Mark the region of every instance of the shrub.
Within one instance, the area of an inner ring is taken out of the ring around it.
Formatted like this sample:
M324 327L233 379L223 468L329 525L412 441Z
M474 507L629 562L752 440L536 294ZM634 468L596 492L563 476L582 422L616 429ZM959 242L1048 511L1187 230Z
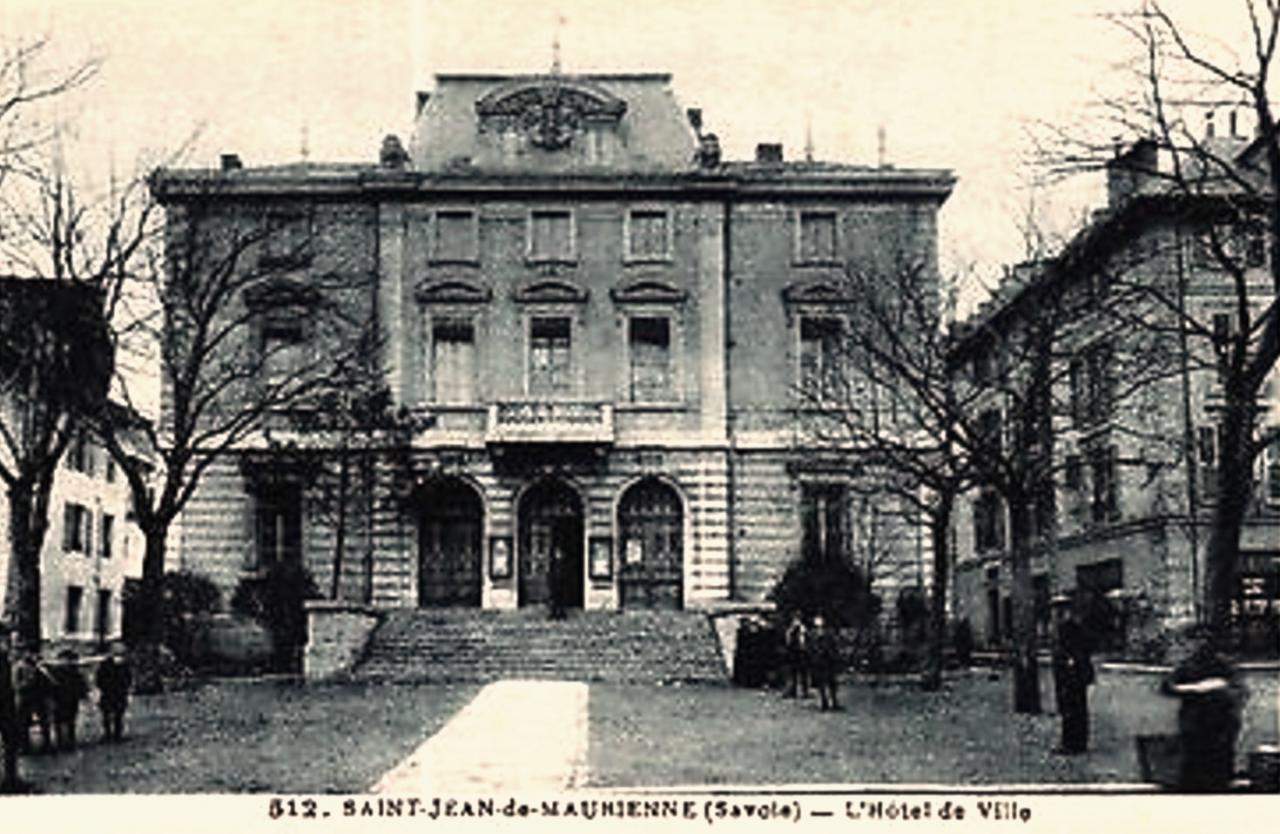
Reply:
M798 612L807 617L821 614L832 626L840 628L863 628L876 620L880 607L879 599L870 592L869 585L862 571L842 560L818 561L797 559L789 565L770 593L770 599L776 604L778 613L783 621L789 620L791 613Z
M188 667L199 667L207 660L202 633L202 622L219 610L221 603L221 593L213 581L203 575L184 570L165 573L162 582L162 591L165 644L177 662Z
M299 651L306 639L306 617L303 601L320 597L314 581L309 572L298 562L285 561L274 564L263 575L246 577L239 583L231 601L232 611L256 620L270 632L273 644L274 666L279 671L294 671L300 667Z

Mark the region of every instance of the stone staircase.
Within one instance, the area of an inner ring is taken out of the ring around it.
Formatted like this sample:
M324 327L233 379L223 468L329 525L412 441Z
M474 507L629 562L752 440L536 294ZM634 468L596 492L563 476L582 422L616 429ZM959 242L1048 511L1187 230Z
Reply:
M363 657L351 673L356 680L394 682L484 682L507 678L524 678L637 683L724 682L728 679L714 631L705 613L671 611L571 611L563 620L550 620L543 608L504 611L461 609L408 609L389 612L373 633Z

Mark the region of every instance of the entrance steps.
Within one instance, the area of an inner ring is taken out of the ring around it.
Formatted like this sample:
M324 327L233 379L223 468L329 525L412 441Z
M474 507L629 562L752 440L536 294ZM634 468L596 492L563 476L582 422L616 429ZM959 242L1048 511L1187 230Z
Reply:
M509 611L462 609L406 609L390 611L372 635L364 656L351 673L356 680L392 682L487 682L502 679L544 679L630 683L723 682L728 679L714 630L705 613L678 611L569 611L562 620L550 620L544 607Z

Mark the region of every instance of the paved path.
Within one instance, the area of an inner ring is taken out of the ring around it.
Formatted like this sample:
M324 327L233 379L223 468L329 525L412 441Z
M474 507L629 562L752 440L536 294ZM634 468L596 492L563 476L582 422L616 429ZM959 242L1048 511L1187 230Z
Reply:
M588 685L576 682L505 680L490 684L440 730L373 785L372 792L413 795L512 792L556 792L585 783L588 739Z

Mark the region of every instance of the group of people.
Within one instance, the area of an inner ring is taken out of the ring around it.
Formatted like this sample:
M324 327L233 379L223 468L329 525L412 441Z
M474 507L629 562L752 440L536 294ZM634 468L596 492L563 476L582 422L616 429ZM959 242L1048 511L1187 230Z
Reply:
M68 751L76 747L76 729L80 705L91 693L74 651L66 648L58 654L56 662L47 662L31 647L25 646L15 652L11 648L8 630L0 624L0 740L4 751L3 791L18 789L17 760L18 754L37 752L32 740L32 728L38 729L42 752ZM123 736L123 721L132 682L132 672L121 646L115 646L109 655L99 663L94 677L103 723L103 738L109 741L119 741Z
M788 676L788 685L783 697L808 698L810 684L818 691L821 710L843 710L837 698L837 683L840 664L838 643L834 629L828 626L823 615L815 615L810 626L799 611L793 613L784 635Z

